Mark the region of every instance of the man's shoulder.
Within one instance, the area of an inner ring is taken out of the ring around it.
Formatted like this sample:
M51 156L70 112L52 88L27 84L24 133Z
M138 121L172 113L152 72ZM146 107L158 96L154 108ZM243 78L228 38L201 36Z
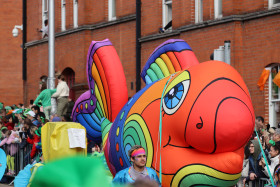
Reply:
M155 170L149 167L146 167L147 171L149 172L150 171L155 172Z
M128 167L124 169L117 172L116 175L123 173L128 172L128 171L130 167Z

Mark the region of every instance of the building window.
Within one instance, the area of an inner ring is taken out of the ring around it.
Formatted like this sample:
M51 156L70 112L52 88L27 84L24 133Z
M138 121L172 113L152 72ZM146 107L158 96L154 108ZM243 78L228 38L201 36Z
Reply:
M49 19L48 18L48 0L42 0L42 29L45 25L44 24L45 20Z
M279 7L280 5L280 0L269 0L268 4L269 2L269 9L276 7Z
M78 27L78 0L74 0L73 3L73 24L74 28Z
M61 29L62 31L66 30L66 0L61 0Z
M214 11L215 19L220 18L222 18L222 0L215 0L214 3Z
M163 0L163 28L165 28L165 30L172 30L172 21L171 23L172 19L172 0Z
M108 17L109 21L117 19L116 18L116 0L108 0L108 14L109 16Z
M198 23L203 21L203 0L195 0L195 23Z
M269 124L272 126L277 127L277 125L280 121L280 92L279 88L273 81L273 80L280 70L280 65L279 64L267 68L265 68L270 70L269 81Z

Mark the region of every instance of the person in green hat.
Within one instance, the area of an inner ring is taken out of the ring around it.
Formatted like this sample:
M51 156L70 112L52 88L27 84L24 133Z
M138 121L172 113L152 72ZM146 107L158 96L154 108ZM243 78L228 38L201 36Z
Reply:
M0 138L1 140L3 136L1 132L2 132L3 129L7 129L7 127L5 127L1 119L0 121ZM1 142L1 141L0 140L0 142Z
M41 186L48 187L91 187L96 186L105 187L109 187L110 183L106 179L105 172L101 161L98 159L90 157L85 157L80 156L74 157L66 158L47 163L46 165L36 172L33 181L31 181L31 187L43 187Z

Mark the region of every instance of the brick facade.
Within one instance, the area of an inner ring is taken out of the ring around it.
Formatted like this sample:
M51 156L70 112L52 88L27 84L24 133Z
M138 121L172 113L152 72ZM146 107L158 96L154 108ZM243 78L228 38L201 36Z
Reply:
M260 91L257 85L257 82L264 67L272 62L279 62L280 46L279 42L280 38L279 32L280 26L279 22L280 14L280 10L268 10L268 0L263 1L259 0L254 1L250 0L233 0L223 1L223 18L214 20L214 0L203 1L203 22L195 25L195 1L175 0L172 5L173 31L169 33L159 34L158 30L162 25L162 0L142 0L141 35L141 65L143 67L151 52L160 44L170 38L180 38L186 40L192 48L197 56L200 62L208 61L210 56L213 51L223 44L225 40L231 40L231 65L235 67L243 77L250 91L256 115L260 115L265 116L266 123L268 120L268 103L267 94L268 90ZM127 81L127 85L130 97L135 94L135 70L136 66L135 39L135 28L136 22L135 17L136 5L135 1L116 0L116 14L117 20L108 22L108 1L99 1L95 0L79 1L78 15L79 14L78 28L73 29L73 1L66 0L66 31L61 32L61 2L56 0L56 16L55 29L57 36L55 41L56 45L55 63L56 70L62 72L65 68L70 67L75 73L76 96L80 95L86 88L87 80L85 71L87 50L91 40L101 40L108 38L112 41L118 53L123 64ZM27 93L26 91L27 100L35 98L38 91L37 87L40 76L48 74L47 56L48 52L46 40L42 40L40 34L35 30L41 27L42 20L41 15L41 1L28 1L28 51L28 70Z
M0 102L4 102L5 105L9 105L21 103L23 102L23 91L22 68L22 50L21 46L22 42L22 31L18 29L18 37L13 37L12 32L15 25L22 25L22 0L13 0L15 1L2 0L0 3L0 43L1 41L0 50L0 66L1 64L0 72L1 76L0 83Z

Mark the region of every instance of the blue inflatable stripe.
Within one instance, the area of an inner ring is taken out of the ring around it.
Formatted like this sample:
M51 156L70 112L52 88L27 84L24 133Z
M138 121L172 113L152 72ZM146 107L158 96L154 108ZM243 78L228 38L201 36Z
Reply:
M93 128L91 129L93 129L98 132L101 132L101 129L100 124L96 123L96 122L92 117L90 114L82 114L83 117L89 126Z
M183 40L171 39L166 42L161 46L159 46L149 58L144 67L141 73L141 76L144 81L146 79L144 79L147 73L147 71L150 67L151 64L155 62L155 61L160 55L165 54L165 53L170 51L179 52L184 50L188 50L192 51L191 47L184 41Z
M81 125L83 125L86 129L88 134L94 138L99 139L97 138L101 138L102 135L101 132L99 132L95 130L90 126L89 125L81 114L80 113L77 117L77 119Z
M91 113L93 114L90 114L92 118L93 118L96 123L101 124L101 120L99 120L95 113Z
M146 84L148 84L152 83L152 81L148 75L146 75L145 78L146 82L145 80Z

